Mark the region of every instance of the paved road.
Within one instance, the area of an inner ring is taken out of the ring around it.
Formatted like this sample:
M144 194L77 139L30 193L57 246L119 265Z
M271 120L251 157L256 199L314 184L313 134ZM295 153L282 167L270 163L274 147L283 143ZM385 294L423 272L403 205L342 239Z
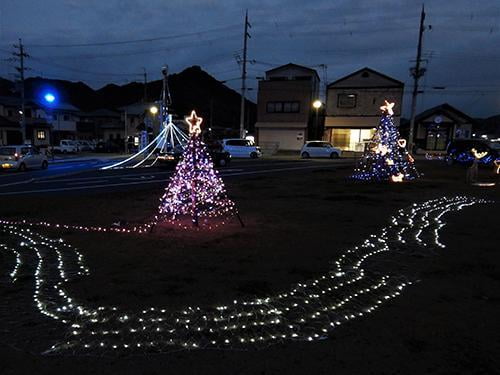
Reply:
M30 182L34 180L49 178L65 175L80 173L89 170L98 169L100 166L108 164L110 162L91 159L90 160L74 161L55 163L50 163L48 170L34 169L23 172L13 171L0 171L0 186L9 185L9 184L16 185L16 184Z
M48 193L67 193L76 192L80 194L85 192L127 190L134 188L161 184L165 185L172 174L172 170L157 168L146 168L107 170L103 171L98 169L104 163L94 161L53 166L47 171L34 171L20 176L0 177L0 196ZM325 160L281 160L234 160L230 166L220 169L221 176L225 178L242 177L259 174L290 173L302 171L309 169L328 168L336 168L353 164L353 159Z

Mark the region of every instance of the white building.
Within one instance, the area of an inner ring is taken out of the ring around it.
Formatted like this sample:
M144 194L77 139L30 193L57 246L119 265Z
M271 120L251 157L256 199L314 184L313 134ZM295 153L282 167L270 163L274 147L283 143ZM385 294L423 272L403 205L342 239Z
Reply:
M399 127L404 87L404 83L366 67L339 79L329 84L327 90L327 97L325 127L323 139L346 151L363 151L365 142L371 139L381 117L380 106L387 100L395 103L393 121Z

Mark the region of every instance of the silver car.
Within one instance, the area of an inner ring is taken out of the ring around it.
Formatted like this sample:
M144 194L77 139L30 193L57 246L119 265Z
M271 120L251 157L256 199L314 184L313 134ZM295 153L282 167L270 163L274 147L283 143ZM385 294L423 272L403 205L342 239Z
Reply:
M37 148L30 145L19 145L15 146L0 146L0 170L13 170L24 171L29 168L37 168L46 169L48 166L48 161L46 155L40 152Z

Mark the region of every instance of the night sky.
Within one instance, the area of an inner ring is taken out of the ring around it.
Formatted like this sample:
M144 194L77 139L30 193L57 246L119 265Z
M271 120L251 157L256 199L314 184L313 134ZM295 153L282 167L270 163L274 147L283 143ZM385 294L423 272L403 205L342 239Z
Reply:
M234 88L239 86L240 69L234 56L241 55L244 11L248 8L251 25L248 58L256 61L249 65L249 87L257 88L256 77L263 76L264 71L281 64L292 62L317 68L321 78L330 82L364 66L368 66L405 82L407 92L411 91L411 81L408 70L415 57L421 1L405 0L318 0L314 1L292 0L242 1L226 0L0 0L0 76L12 79L14 71L11 62L4 61L17 39L22 38L31 57L26 64L32 69L28 74L60 79L80 80L97 89L110 81L119 84L142 79L143 67L147 70L149 79L159 79L161 65L167 62L173 73L196 64ZM427 72L422 81L425 93L419 97L419 111L447 101L472 116L488 116L500 113L500 0L433 0L426 3L426 24L433 28L425 32L424 44ZM156 38L148 41L102 45L109 42L125 42ZM410 103L406 100L404 114L408 115ZM91 43L100 44L88 46L66 46ZM249 95L255 100L256 93Z

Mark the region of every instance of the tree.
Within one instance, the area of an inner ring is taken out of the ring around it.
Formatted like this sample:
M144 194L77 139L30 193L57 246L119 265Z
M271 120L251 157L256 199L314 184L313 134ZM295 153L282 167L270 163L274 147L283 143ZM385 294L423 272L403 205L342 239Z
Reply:
M200 222L210 226L209 219L218 217L223 219L235 215L239 218L237 210L233 201L229 199L223 182L213 164L210 154L201 139L201 124L203 119L192 110L191 116L185 119L189 125L189 139L181 159L178 163L173 176L161 200L158 221L176 221L183 218L190 217L194 226L199 226Z
M357 180L401 182L414 179L419 177L419 174L415 167L413 157L406 151L406 140L401 138L392 118L394 103L390 103L385 100L385 105L381 107L383 114L374 135L370 141L351 178Z

